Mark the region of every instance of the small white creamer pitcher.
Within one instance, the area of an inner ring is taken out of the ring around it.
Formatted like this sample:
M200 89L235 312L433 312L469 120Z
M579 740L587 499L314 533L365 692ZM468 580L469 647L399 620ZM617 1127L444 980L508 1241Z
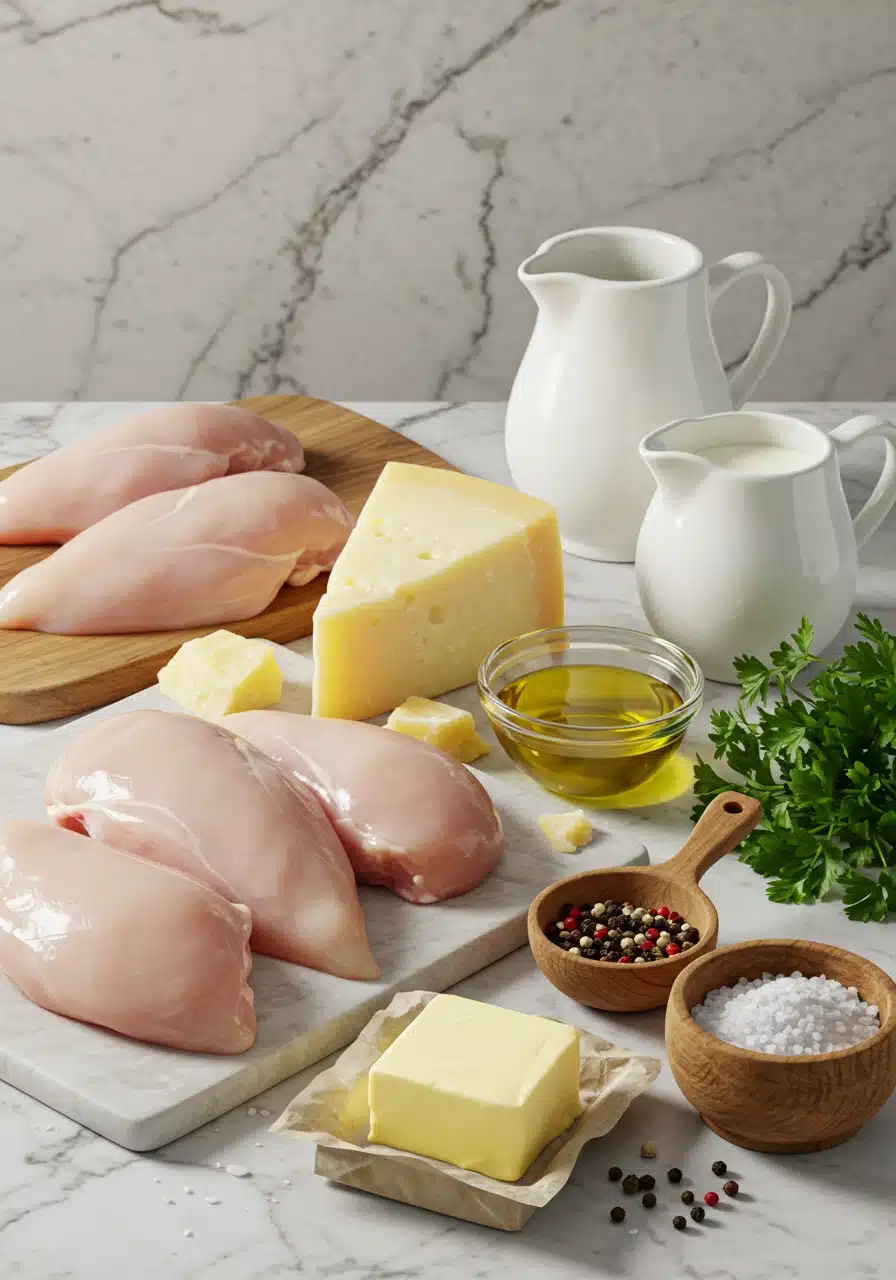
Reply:
M554 505L565 551L604 561L633 561L639 528L653 491L653 479L638 455L638 444L649 431L683 416L718 412L740 406L776 354L789 324L792 297L784 275L754 252L737 253L707 268L699 248L671 234L639 228L599 227L574 231L549 239L519 267L518 276L538 304L537 322L512 388L506 415L506 452L511 475L519 488ZM755 274L766 278L768 301L763 324L751 351L729 382L718 354L710 322L711 305L736 281Z
M671 423L645 437L640 450L657 483L637 544L636 573L642 607L653 630L687 650L712 680L735 682L733 659L746 653L764 658L807 617L814 626L813 647L817 653L835 638L849 615L856 589L857 548L873 534L896 500L896 427L874 415L853 417L828 434L797 418L775 413L739 411ZM882 435L886 446L885 464L873 493L854 520L850 516L840 477L838 453L866 435Z

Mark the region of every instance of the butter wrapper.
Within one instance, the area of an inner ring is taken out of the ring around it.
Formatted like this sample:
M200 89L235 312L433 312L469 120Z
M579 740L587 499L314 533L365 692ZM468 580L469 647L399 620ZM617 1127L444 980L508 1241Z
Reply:
M519 1182L507 1183L427 1157L369 1143L368 1069L436 994L420 991L397 994L387 1008L375 1014L355 1041L330 1068L320 1073L289 1105L270 1130L316 1144L315 1172L336 1182L461 1219L508 1231L519 1230L537 1209L547 1204L564 1186L585 1143L610 1131L632 1102L654 1082L662 1066L658 1059L625 1051L580 1029L580 1094L584 1109L582 1116L542 1151Z

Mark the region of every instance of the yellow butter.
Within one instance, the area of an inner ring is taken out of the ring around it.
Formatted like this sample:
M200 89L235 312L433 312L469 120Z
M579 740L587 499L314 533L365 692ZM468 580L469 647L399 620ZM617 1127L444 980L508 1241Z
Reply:
M387 727L395 731L417 739L443 750L461 763L469 763L489 752L489 746L477 733L473 716L467 711L421 697L412 696L392 712L387 721Z
M564 813L540 815L538 819L539 826L548 839L554 851L561 853L574 853L581 847L590 842L593 834L593 826L581 809Z
M260 709L278 703L282 693L282 676L271 648L265 641L246 638L223 629L186 642L158 673L158 684L165 695L194 714L211 719L236 712Z
M441 1160L504 1181L517 1181L547 1144L564 1131L580 1114L578 1033L567 1025L450 995L437 995L371 1067L368 1082L370 1141Z
M394 709L410 695L431 697L474 681L481 662L497 644L531 630L563 623L563 575L556 516L551 506L506 487L455 472L392 462L386 465L329 577L327 589L313 617L314 672L312 710L319 716L363 719Z

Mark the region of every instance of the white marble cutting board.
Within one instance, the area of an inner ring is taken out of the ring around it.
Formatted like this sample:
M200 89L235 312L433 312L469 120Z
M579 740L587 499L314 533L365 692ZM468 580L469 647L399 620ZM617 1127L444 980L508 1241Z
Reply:
M0 1078L120 1145L136 1151L151 1150L184 1135L350 1042L371 1016L401 990L444 990L526 943L526 909L539 890L553 880L586 868L648 861L644 847L631 839L596 831L593 843L573 857L552 854L536 824L538 813L568 808L520 775L496 746L477 773L491 794L504 822L507 849L502 864L477 890L449 902L426 907L412 906L383 889L360 889L371 943L383 972L376 984L350 981L256 955L251 979L259 1021L256 1044L239 1058L191 1054L143 1044L43 1011L0 975ZM67 741L82 731L88 721L139 708L175 709L156 686L28 742L0 757L0 815L5 818L44 819L43 784L49 765ZM273 645L286 680L282 709L308 710L309 646L299 643L297 652ZM474 708L475 692L466 689L450 700ZM479 727L495 742L478 713Z

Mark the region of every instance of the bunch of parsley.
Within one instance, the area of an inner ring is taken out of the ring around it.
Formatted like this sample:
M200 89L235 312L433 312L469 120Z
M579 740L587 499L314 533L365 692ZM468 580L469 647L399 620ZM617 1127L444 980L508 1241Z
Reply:
M769 665L754 657L741 657L734 665L743 689L735 711L714 710L711 719L715 755L740 776L737 788L762 802L764 820L743 844L740 859L769 880L768 897L775 902L813 903L839 885L849 919L883 921L896 907L896 638L877 620L859 614L856 626L862 640L846 647L842 657L828 664L811 653L813 629L805 618L797 632L770 655ZM696 819L714 796L732 785L699 757L695 769ZM772 686L781 696L748 718L748 709L765 701ZM812 666L816 670L800 692L793 687L795 679Z

